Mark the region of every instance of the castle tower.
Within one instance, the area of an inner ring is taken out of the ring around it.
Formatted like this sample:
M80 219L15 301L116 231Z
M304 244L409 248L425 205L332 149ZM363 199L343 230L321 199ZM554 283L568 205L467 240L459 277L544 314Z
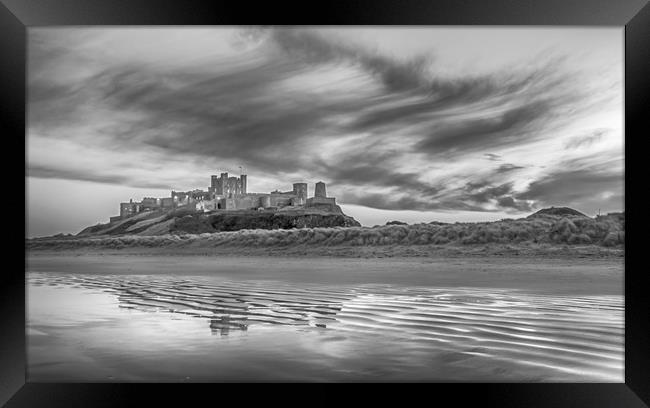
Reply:
M220 173L220 177L213 176L213 182L215 183L214 190L215 195L217 195L222 196L228 194L225 190L227 185L228 173Z
M247 176L246 174L242 174L240 177L241 183L241 194L247 194Z
M215 175L211 175L211 184L209 190L212 194L219 195L223 194L223 190L222 185L220 182L220 180L219 176Z
M227 172L225 173L221 173L220 176L221 191L222 192L218 193L228 197L229 192L228 189L228 174Z
M326 186L324 182L321 181L316 183L315 188L315 192L314 196L317 197L325 198L327 197L326 192Z
M308 193L307 192L307 183L294 183L293 186L293 193L297 196L298 200L298 204L302 205L306 203Z

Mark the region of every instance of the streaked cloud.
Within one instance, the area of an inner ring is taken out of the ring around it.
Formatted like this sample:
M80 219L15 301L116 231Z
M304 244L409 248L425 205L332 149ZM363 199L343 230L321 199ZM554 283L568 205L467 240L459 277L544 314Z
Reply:
M565 143L565 148L570 149L575 149L588 147L598 142L612 130L609 129L597 129L589 131L585 134L578 136L573 137Z
M470 56L484 54L484 38L500 33L486 29L455 48L438 39L448 35L443 29L367 28L158 28L69 28L34 28L29 30L28 139L27 169L29 177L80 180L142 188L206 188L210 174L246 167L253 186L281 188L295 181L326 181L341 203L386 210L461 211L524 213L548 204L573 204L586 213L601 206L621 209L622 167L590 173L604 161L622 160L622 70L620 32L611 29L587 30L558 28L563 34L553 37L555 30L523 31L511 41L518 56L508 54L508 43L495 44L491 56L461 70L449 69ZM535 45L545 37L558 39L554 48Z

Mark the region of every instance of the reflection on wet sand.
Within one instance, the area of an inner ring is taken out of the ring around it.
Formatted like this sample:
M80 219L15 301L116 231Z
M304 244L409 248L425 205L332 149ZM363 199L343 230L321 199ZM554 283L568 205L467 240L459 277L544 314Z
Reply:
M471 360L488 361L511 367L525 367L545 373L557 373L559 377L571 381L623 381L623 296L557 296L521 293L515 290L476 288L399 287L376 284L345 286L290 284L277 281L229 281L204 277L187 277L180 279L166 276L114 275L95 275L30 273L29 285L33 287L46 286L100 290L115 297L118 307L142 312L179 314L204 320L211 333L221 336L264 328L280 327L300 329L325 330L335 337L352 341L360 348L384 341L388 346L382 357L414 369L437 369L435 365L449 365L472 372ZM437 362L427 362L422 356L433 355L442 351L449 352ZM313 350L314 354L322 353L330 340L323 339ZM499 370L490 372L498 378Z
M217 319L211 319L209 324L212 334L219 334L223 336L228 335L231 328L237 329L241 330L246 331L248 327L247 317L244 316L236 321L231 320L230 315L224 315Z
M34 274L31 280L32 285L51 285L74 286L111 292L116 295L120 308L130 308L145 311L164 311L208 319L210 328L225 336L231 330L246 330L250 324L263 323L289 325L304 325L325 328L328 323L337 320L333 317L341 310L342 302L352 299L354 295L310 288L305 289L286 287L276 284L274 288L269 288L267 282L226 282L219 284L198 283L187 280L179 280L155 278L144 278L109 276L60 276L52 277Z

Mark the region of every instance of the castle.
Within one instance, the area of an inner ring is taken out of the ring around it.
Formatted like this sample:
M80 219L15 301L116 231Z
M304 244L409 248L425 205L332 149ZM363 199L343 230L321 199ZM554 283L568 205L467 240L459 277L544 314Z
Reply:
M292 190L283 192L276 190L269 193L248 193L247 188L247 174L242 174L238 177L229 177L228 172L211 176L211 183L207 191L198 189L184 192L171 191L171 196L162 198L145 197L139 203L132 200L120 204L120 215L110 218L111 222L123 219L139 213L148 211L169 210L180 207L194 208L199 211L264 210L275 210L281 208L290 207L290 209L313 208L329 211L337 211L337 206L334 197L327 197L325 182L316 182L314 197L308 198L307 183L294 183Z

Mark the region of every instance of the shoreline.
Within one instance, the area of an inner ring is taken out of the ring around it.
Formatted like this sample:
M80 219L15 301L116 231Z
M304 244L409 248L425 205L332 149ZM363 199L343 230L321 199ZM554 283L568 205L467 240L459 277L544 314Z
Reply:
M26 257L26 272L87 274L94 275L137 275L186 277L197 276L230 280L264 280L281 281L291 284L306 284L347 285L372 284L404 286L502 288L536 293L576 295L624 295L624 261L620 258L572 258L497 257L430 257L362 258L313 256L297 257L223 255L219 256L179 255L141 254L67 253L48 254L41 252Z
M207 256L221 257L225 256L248 257L339 258L387 259L395 258L404 259L414 258L418 259L471 258L490 258L541 259L545 260L558 259L579 259L583 260L598 259L624 260L624 248L607 248L593 245L587 246L496 245L470 246L432 246L428 245L388 246L310 246L297 245L289 247L285 246L249 247L223 245L217 246L209 246L186 244L154 247L139 246L121 247L83 246L68 248L25 248L26 256L109 255L126 256Z

